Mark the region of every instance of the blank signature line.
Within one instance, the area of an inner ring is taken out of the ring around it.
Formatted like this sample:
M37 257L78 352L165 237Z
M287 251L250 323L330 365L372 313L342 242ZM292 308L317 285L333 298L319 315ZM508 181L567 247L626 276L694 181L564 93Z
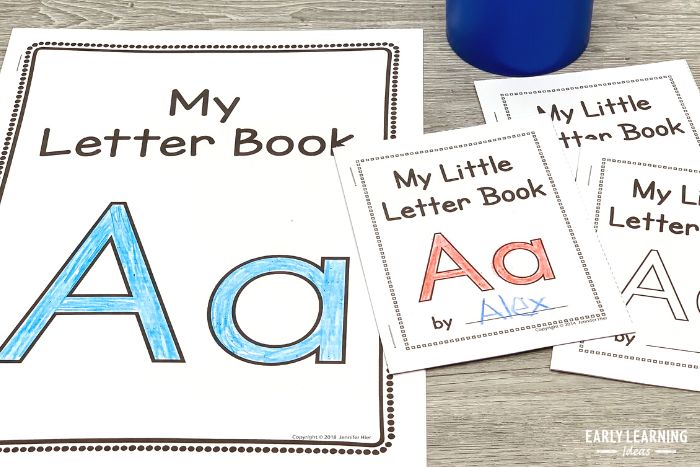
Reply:
M684 349L672 348L668 347L658 346L648 344L645 346L650 347L664 349L669 350L680 351L684 352L700 354L700 352L698 351L688 350Z

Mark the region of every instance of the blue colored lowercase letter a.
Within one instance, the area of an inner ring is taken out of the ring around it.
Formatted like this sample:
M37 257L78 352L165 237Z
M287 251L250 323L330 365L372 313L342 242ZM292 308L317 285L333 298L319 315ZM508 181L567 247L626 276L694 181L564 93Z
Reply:
M275 256L258 258L239 265L225 276L216 287L210 301L209 311L210 329L215 339L223 349L233 356L246 362L265 365L279 365L295 362L315 354L317 363L344 363L345 353L345 322L347 310L347 282L348 258L322 258L321 268L305 259L287 256ZM246 286L255 280L268 274L286 274L295 276L305 281L314 288L319 299L319 316L315 325L307 334L295 342L284 345L265 345L249 340L239 327L236 317L236 305L239 295Z

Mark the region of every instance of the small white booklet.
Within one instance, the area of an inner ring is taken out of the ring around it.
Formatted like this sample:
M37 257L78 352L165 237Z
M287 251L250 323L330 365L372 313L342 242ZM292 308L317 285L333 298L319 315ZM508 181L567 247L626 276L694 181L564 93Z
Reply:
M551 125L543 118L528 122L477 127L429 135L409 143L388 144L365 151L346 152L336 158L389 370L394 373L501 355L580 340L625 333L634 330L588 219L583 214L578 193L557 143Z
M593 175L582 168L591 166L580 160L591 155L630 153L655 149L660 163L700 164L700 136L698 132L700 96L687 63L683 60L650 64L553 75L543 77L498 79L474 82L486 122L492 123L547 114L555 126L558 139L580 184L587 185ZM696 154L688 160L688 156L694 149ZM669 144L673 145L674 151L666 150Z
M685 60L523 79L502 79L477 82L476 86L486 121L497 121L530 117L543 111L553 120L561 144L573 166L588 202L598 234L638 332L553 348L552 369L645 383L700 391L700 346L694 338L700 330L698 292L692 272L699 255L695 246L700 226L698 191L700 184L700 142L697 122L700 117L700 95Z
M700 238L700 170L679 166L601 157L593 168L597 187L594 223L616 279L622 290L622 295L637 329L636 333L554 347L552 368L624 380L700 391L700 287L693 272L700 260L700 250L697 246Z

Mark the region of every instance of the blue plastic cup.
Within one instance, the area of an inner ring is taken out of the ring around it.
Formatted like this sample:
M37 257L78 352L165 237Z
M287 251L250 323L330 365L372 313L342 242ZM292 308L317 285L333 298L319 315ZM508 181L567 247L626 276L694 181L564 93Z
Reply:
M446 0L447 37L452 49L465 61L482 70L506 76L530 76L544 74L563 68L577 59L587 47L590 33L593 5L593 0Z

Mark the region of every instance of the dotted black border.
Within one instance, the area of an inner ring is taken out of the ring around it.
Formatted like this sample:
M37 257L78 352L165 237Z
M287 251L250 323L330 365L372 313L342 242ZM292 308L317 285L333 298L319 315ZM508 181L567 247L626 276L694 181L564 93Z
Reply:
M613 163L670 170L696 174L700 174L700 170L636 161L632 161L608 158L603 158L601 165L594 220L594 227L597 233L599 223L600 211L604 186L606 170L606 163ZM587 354L603 356L622 359L639 361L647 363L674 366L698 370L700 367L696 364L691 364L672 361L655 359L640 357L636 355L602 351L583 348L586 341L579 341L579 351Z
M205 445L192 443L164 442L156 444L134 440L128 443L113 442L91 442L78 440L79 444L74 443L68 444L49 441L38 446L29 445L13 446L6 446L1 449L0 453L89 452L127 452L188 452L227 453L231 454L242 453L287 454L322 454L357 455L374 456L386 453L393 445L392 441L395 437L395 433L393 382L393 375L386 374L387 420L388 441L385 441L371 449L362 446L345 448L326 447L260 446L229 446L235 443L216 442ZM40 444L28 442L24 444Z
M0 440L0 453L85 452L105 452L126 451L243 453L379 455L387 452L395 438L395 428L393 376L383 370L383 352L380 342L379 353L379 370L385 377L385 382L380 375L380 440L374 444L355 442L331 442L278 440L231 440L173 439L168 440L148 439L95 439ZM390 42L382 42L302 44L117 44L94 42L74 42L53 41L34 43L26 49L20 62L22 67L7 131L0 153L0 201L3 194L13 154L15 150L31 82L31 77L38 50L64 50L155 53L220 52L236 53L257 52L286 53L291 52L355 51L383 50L388 53L385 100L385 118L384 139L395 139L397 132L398 110L398 80L400 47ZM346 448L326 447L298 447L298 445L351 446ZM251 445L256 443L272 445L268 446Z
M539 94L569 91L591 88L612 86L638 82L661 80L662 79L668 79L680 104L698 145L700 146L700 136L689 113L673 77L669 75L658 76L597 83L575 86L556 88L541 90L523 91L504 93L499 94L508 120L512 119L510 111L505 97L520 95Z
M577 239L574 232L539 141L534 131L510 135L473 142L395 154L364 158L356 161L356 166L359 176L383 267L387 284L401 333L405 350L413 350L481 338L512 333L540 328L545 328L554 324L563 324L572 321L586 320L591 318L606 319L606 314ZM537 150L551 186L567 229L570 235L599 310L597 314L559 320L555 320L544 323L514 327L510 329L471 335L414 345L409 344L385 252L368 189L362 169L362 163L392 158L430 154L447 150L460 149L473 146L517 138L531 136Z

